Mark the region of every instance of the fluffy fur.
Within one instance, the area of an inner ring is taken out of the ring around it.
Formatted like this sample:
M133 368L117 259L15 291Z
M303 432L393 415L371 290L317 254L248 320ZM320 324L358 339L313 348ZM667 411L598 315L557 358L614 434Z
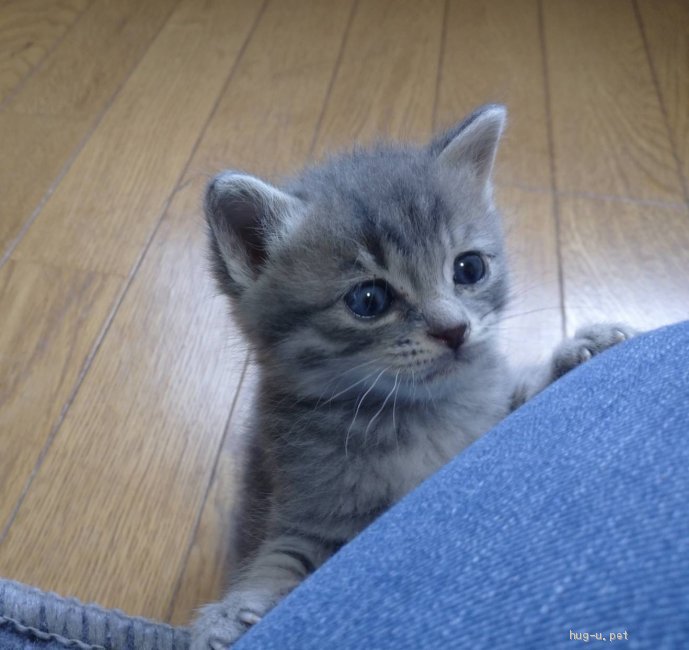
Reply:
M216 279L233 303L235 318L255 351L261 375L252 440L264 458L272 486L264 540L243 568L225 600L205 608L194 628L194 648L225 648L329 556L413 488L502 419L513 408L585 358L632 334L626 328L607 324L563 344L549 365L521 383L512 377L498 347L496 326L507 303L508 279L499 213L493 202L490 174L506 114L503 106L485 106L425 147L386 144L334 157L279 188L243 173L228 171L217 176L208 186L205 207ZM346 297L353 288L375 280L388 286L393 296L390 307L378 316L362 319L348 307ZM474 283L456 282L456 259L467 251L480 254L486 274Z

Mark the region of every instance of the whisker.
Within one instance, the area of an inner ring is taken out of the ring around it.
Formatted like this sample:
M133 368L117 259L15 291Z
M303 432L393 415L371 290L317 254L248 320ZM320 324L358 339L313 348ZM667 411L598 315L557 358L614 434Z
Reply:
M397 436L396 431L395 411L398 392L399 392L398 381L401 370L398 370L395 377L395 383L393 387L395 389L395 395L393 403L392 417L393 431L395 432L395 436Z
M364 436L364 447L366 444L369 429L378 416L382 413L389 399L394 392L397 384L395 380L393 387L387 395L381 406L374 416L370 420L366 428Z
M373 383L363 395L358 402L355 412L354 416L347 431L345 439L345 457L348 457L348 442L351 431L357 417L360 409L366 397L373 389L377 383L380 378L388 368L384 368L379 374L376 378Z
M319 395L315 404L313 411L317 410L321 406L327 405L334 400L335 396L331 396L326 402L321 403L330 386L335 382L343 381L345 375L364 366L374 363L382 361L384 357L377 358L368 360L359 364L347 370L327 381L322 392ZM309 394L304 394L295 398L291 404L296 405L309 398ZM287 402L294 395L288 394L280 400L273 403L277 406L280 406ZM350 389L355 385L369 378L376 370L359 381L345 389L341 392L345 392Z
M367 380L370 376L377 371L375 370L362 379L355 382L346 388L334 394L324 402L324 405L330 403L338 397L347 392L356 386ZM381 359L376 359L366 363L371 363L374 361L378 361ZM338 377L337 380L341 379L341 377ZM360 366L365 364L360 364Z
M536 313L540 313L548 311L559 311L561 307L557 306L558 307L545 307L537 308L521 312L513 313L505 315L500 318L500 323L505 321ZM495 310L491 310L485 314L488 315ZM480 319L482 319L486 316L481 316Z
M395 421L395 411L397 398L399 391L399 386L395 393L393 404L393 411L392 415L393 423L393 434L395 438L396 448L397 454L399 458L400 453L399 442L399 436L397 427ZM399 370L396 377L396 382L399 375Z

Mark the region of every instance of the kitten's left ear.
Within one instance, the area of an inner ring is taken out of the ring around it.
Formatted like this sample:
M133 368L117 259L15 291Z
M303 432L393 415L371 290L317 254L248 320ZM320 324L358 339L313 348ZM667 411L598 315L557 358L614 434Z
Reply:
M441 165L457 169L471 169L480 183L487 183L491 174L496 154L498 144L506 123L507 111L503 105L490 104L479 108L462 122L445 133L433 140L430 145L431 152L437 156L438 161Z
M208 184L204 204L206 217L209 227L211 254L215 274L222 290L232 297L238 297L246 290L251 287L262 271L269 257L271 245L287 235L299 221L303 206L299 199L251 175L229 170L218 175Z

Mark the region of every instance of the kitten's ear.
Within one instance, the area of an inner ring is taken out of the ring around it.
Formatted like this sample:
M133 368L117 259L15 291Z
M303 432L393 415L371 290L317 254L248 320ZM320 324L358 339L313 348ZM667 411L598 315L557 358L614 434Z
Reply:
M453 168L472 169L479 181L487 184L491 174L499 141L505 126L507 114L506 108L501 105L487 105L478 109L462 122L432 141L430 146L432 153L436 155L441 165Z
M210 233L210 242L215 274L223 290L231 296L237 297L255 281L267 259L269 242L285 233L298 218L302 206L300 200L255 177L237 172L227 171L216 176L207 187L204 207Z

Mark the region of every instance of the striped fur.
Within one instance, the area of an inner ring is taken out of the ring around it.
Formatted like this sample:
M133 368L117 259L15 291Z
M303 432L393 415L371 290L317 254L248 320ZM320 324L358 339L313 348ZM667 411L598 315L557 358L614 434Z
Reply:
M508 279L499 214L493 204L490 174L505 118L505 108L488 105L426 147L386 144L337 156L306 171L279 189L237 171L220 174L208 187L206 207L215 275L223 291L232 299L235 317L256 354L261 375L252 440L265 461L272 492L266 516L264 540L242 568L225 600L205 608L194 629L194 649L225 648L307 575L399 499L502 419L515 401L514 383L498 350L496 327L507 301ZM359 319L345 306L344 295L359 282L384 279L397 295L389 311L375 319ZM478 250L489 265L486 277L474 285L454 284L453 265L457 255ZM456 351L428 333L465 322L470 334Z

